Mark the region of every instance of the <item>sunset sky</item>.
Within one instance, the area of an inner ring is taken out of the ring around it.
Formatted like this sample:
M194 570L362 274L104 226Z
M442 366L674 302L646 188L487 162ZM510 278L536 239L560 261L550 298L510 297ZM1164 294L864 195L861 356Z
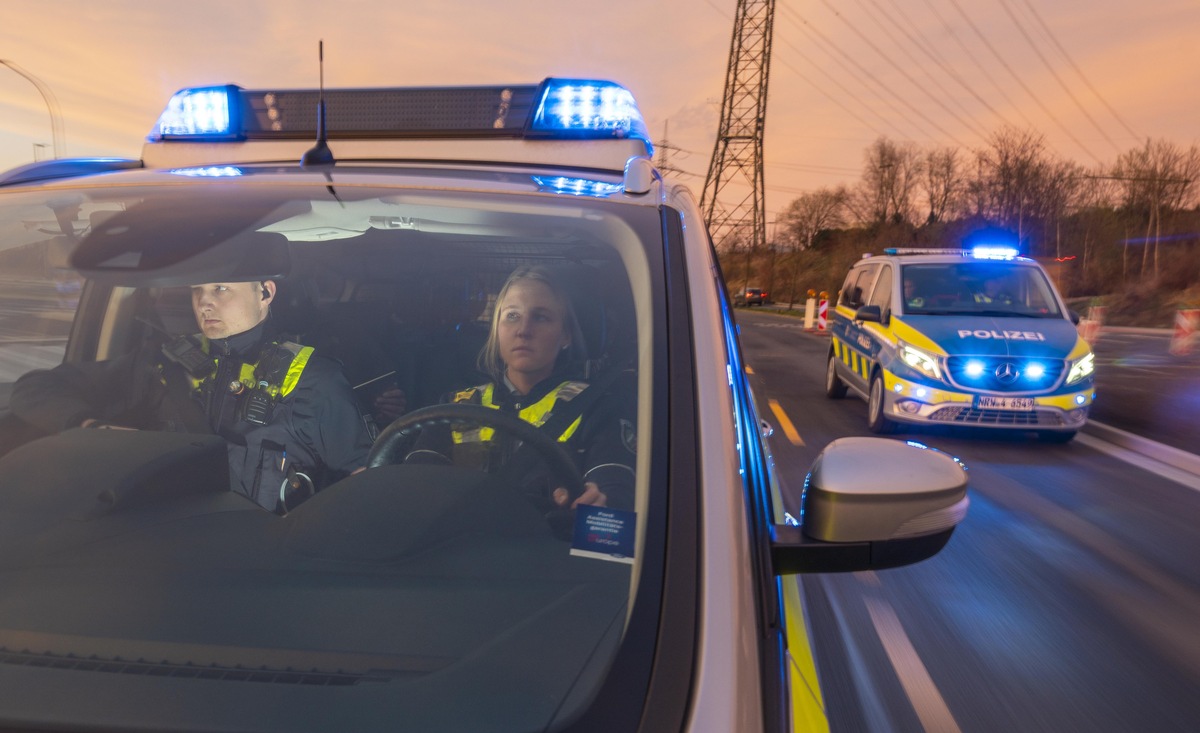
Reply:
M656 141L668 135L671 165L681 168L699 196L718 128L735 0L627 0L536 2L529 0L441 0L437 2L158 0L0 0L0 59L15 63L49 87L61 112L66 137L58 156L112 155L134 157L168 97L182 86L233 83L249 88L317 86L317 40L325 39L326 86L380 86L536 82L549 75L614 79L633 89ZM858 180L865 148L881 135L927 147L979 148L1005 124L1042 133L1051 151L1085 165L1107 164L1149 136L1189 146L1200 140L1200 0L777 0L765 146L768 220L801 191ZM48 107L31 82L0 65L0 171L52 152Z

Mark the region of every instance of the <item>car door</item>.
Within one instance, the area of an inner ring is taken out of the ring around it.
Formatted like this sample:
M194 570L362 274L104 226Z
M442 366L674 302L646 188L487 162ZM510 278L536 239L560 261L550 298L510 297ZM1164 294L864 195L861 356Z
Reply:
M881 266L873 262L852 268L840 292L832 336L833 356L839 360L838 373L841 379L865 394L870 373L865 367L872 356L872 339L861 323L854 318L858 308L867 304Z

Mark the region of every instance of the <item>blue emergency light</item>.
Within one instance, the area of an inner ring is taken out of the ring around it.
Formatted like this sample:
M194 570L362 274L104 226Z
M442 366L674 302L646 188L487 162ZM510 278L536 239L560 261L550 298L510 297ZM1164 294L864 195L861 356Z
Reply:
M1004 260L1011 260L1016 258L1020 255L1020 251L1015 247L1007 245L975 245L970 251L972 257L979 259Z
M237 139L240 135L237 112L239 108L237 97L238 87L231 85L183 89L172 96L151 133L151 139L187 138L209 140Z
M207 166L205 167L197 167L173 169L167 172L173 175L176 175L197 178L220 178L237 177L243 175L243 171L239 168L234 166Z
M653 151L644 120L630 91L612 81L548 78L539 84L500 86L325 89L327 138L331 139L495 138L556 139L629 139L642 141L649 157ZM247 90L234 85L187 88L175 93L149 135L150 142L192 141L217 142L315 138L319 90Z
M624 185L620 183L614 183L580 178L564 177L532 176L533 180L540 190L556 193L562 193L580 196L604 197L624 192Z
M596 138L603 137L633 138L643 140L650 148L650 143L644 120L632 94L628 89L609 81L582 81L566 79L547 79L542 86L543 91L528 128L531 133L544 133L552 137Z

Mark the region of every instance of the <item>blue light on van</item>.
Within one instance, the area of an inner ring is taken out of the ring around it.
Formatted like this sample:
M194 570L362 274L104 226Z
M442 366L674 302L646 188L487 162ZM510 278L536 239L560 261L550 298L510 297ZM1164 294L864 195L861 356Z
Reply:
M966 375L973 378L981 377L985 368L983 363L979 361L973 360L968 362L965 368Z
M1025 366L1025 376L1030 379L1035 380L1039 380L1046 374L1046 369L1044 365L1036 362L1031 362Z
M644 120L631 91L613 82L549 79L544 83L541 100L538 104L529 129L557 137L608 137L640 139L645 142L650 154L652 151Z
M235 177L243 175L243 171L239 168L234 166L210 166L206 167L182 168L168 171L170 174L190 177L209 178L216 178Z
M532 176L533 181L538 185L540 190L557 193L562 193L585 196L603 197L621 193L624 189L623 184L579 178L538 176Z
M1020 255L1019 250L1015 247L1003 245L977 245L971 249L972 256L978 259L1009 260L1014 259Z
M237 136L239 132L235 115L237 86L227 85L223 86L183 89L173 95L151 132L150 140L160 140L170 138L214 139L226 139Z

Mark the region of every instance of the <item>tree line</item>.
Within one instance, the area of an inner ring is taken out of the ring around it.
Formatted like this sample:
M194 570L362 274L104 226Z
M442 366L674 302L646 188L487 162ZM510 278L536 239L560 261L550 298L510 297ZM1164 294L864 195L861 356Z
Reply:
M865 150L862 176L855 184L818 188L791 201L776 219L766 251L753 252L738 246L738 241L719 243L723 268L732 288L746 284L767 288L775 301L794 302L803 298L808 289L835 290L850 263L868 252L880 253L884 247L958 247L966 235L983 228L1000 228L1018 237L1024 253L1048 264L1065 296L1070 296L1200 291L1200 148L1152 139L1119 155L1114 162L1089 168L1052 153L1039 133L1007 127L992 134L982 148L964 151L956 148L923 149L915 144L880 138Z

